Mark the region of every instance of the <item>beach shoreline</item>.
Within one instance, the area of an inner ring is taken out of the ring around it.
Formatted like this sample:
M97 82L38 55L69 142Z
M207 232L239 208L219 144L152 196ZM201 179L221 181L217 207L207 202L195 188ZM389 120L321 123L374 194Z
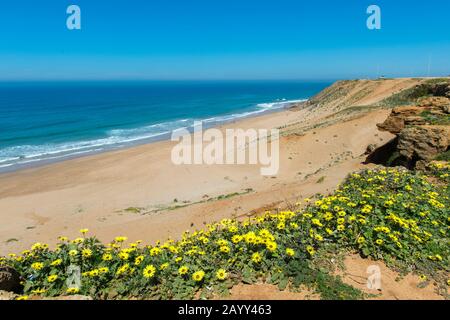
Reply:
M327 193L334 189L349 173L364 167L365 154L368 144L383 144L392 139L393 134L379 131L376 124L385 121L390 109L368 108L363 112L341 118L342 113L326 105L300 107L245 119L217 127L220 131L228 128L253 129L265 129L280 128L280 171L273 177L261 176L259 165L174 165L171 160L171 150L177 142L163 141L68 160L0 175L0 220L9 222L0 225L0 255L23 250L35 242L47 243L51 246L55 244L58 236L78 237L78 229L87 228L102 241L109 241L118 235L126 235L131 240L142 240L146 243L178 237L186 230L202 229L208 223L231 217L242 219L270 208L283 208L289 203L294 203L317 193ZM401 80L379 82L380 87L373 95L365 97L359 103L371 104L384 98L399 88L413 85L417 81ZM361 83L363 90L366 82Z
M202 121L203 127L207 128L251 117L278 111L300 102L320 91L326 85L322 83L300 83L293 81L288 83L256 82L243 83L239 82L222 83L184 82L180 83L140 82L130 84L126 82L112 83L95 82L86 84L80 83L69 83L62 85L46 83L39 86L20 84L13 86L0 86L0 126L2 130L2 136L0 140L0 172L13 172L21 169L134 146L157 141L168 140L174 130L185 128L191 131L195 122Z
M386 117L388 111L382 110L358 120L362 136L350 144L352 123L343 123L344 128L334 127L319 129L314 135L280 138L280 173L274 178L260 176L259 166L249 165L214 165L210 166L188 165L175 166L171 162L169 154L175 142L164 141L60 162L41 167L0 175L0 205L1 219L10 223L0 226L0 254L15 252L26 248L36 241L53 244L60 235L74 237L79 229L87 227L103 241L108 241L118 234L125 234L131 239L149 242L176 236L188 229L201 228L207 223L234 216L245 217L245 213L269 204L282 205L279 200L300 201L302 197L326 190L330 190L350 172L359 168L363 159L359 157L366 147L366 138L371 137L368 141L373 142L387 135L373 136L377 130L375 123ZM295 120L301 111L290 110L244 120L224 127L255 128L276 127ZM340 158L350 154L349 147L353 155L335 167L328 168L334 161L330 153ZM361 125L370 119L374 124L368 131ZM329 139L336 139L332 152L325 142ZM315 183L322 175L327 177L325 183ZM332 138L340 131L347 132L339 138ZM303 155L296 153L294 149L306 151Z
M77 159L85 157L89 157L107 153L130 149L141 146L153 144L161 142L167 142L171 141L171 133L166 133L164 134L160 134L156 137L143 139L127 144L116 146L111 146L102 150L90 151L84 152L80 154L72 154L65 156L58 157L55 159L43 159L24 164L14 165L6 167L0 167L0 176L31 169L36 169L58 163ZM245 121L248 120L265 116L286 111L292 108L300 108L309 99L300 99L295 101L286 101L286 106L279 108L263 110L254 114L247 115L229 120L221 121L209 125L204 123L204 119L197 122L202 123L203 130L211 128L216 128L220 130L230 125L238 129L240 123L244 123L245 128ZM192 127L190 128L178 128L173 131L181 129L187 129L190 133L194 132Z

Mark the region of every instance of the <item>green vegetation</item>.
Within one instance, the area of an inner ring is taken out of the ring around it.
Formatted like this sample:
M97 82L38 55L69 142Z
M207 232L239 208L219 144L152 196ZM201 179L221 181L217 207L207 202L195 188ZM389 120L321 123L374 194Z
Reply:
M326 177L324 176L320 177L316 182L317 183L323 183Z
M438 155L437 154L436 160L441 161L450 161L450 150L446 150L448 151L442 153Z
M243 195L250 193L254 191L251 187L241 192L236 192L215 197L209 198L199 201L194 202L184 201L180 204L179 200L176 197L173 201L176 205L163 205L158 207L154 209L148 209L140 207L130 207L123 210L123 211L133 213L145 214L156 213L164 211L171 211L190 206L203 203L212 201L223 200L238 196Z
M78 293L92 296L97 299L146 298L156 299L193 298L195 294L205 298L225 294L236 283L253 283L263 281L275 284L281 289L298 290L305 287L319 294L322 299L357 299L365 297L361 292L343 283L340 278L333 275L333 268L323 267L327 257L351 251L385 261L388 265L404 273L413 271L436 282L442 295L447 295L450 250L448 238L450 193L449 182L450 164L436 163L430 166L428 175L397 168L367 170L350 175L334 194L314 200L304 199L309 204L306 208L292 211L269 212L242 222L226 219L193 233L186 232L179 241L170 240L150 246L142 246L140 241L126 245L126 237L116 237L111 243L104 245L94 237L86 237L87 229L79 230L84 236L71 241L62 236L56 250L49 250L47 245L38 243L20 255L0 259L0 263L11 265L22 274L25 280L24 295L37 294L49 296ZM82 274L81 288L68 287L66 270L71 265L80 266Z
M136 213L140 213L144 210L145 210L144 208L136 207L131 207L124 209L125 212Z
M432 113L429 111L423 111L420 115L428 124L433 125L450 125L450 114L438 114Z
M415 87L403 90L400 92L392 95L378 103L378 105L385 107L389 107L390 108L404 105L408 105L415 104L417 98L425 95L425 92L417 92L416 88Z
M431 79L426 81L420 85L415 86L392 95L377 104L383 106L390 107L394 107L404 105L411 105L415 104L418 98L436 95L433 91L433 86L439 84L443 83L450 84L450 79L446 78L439 78L437 79Z

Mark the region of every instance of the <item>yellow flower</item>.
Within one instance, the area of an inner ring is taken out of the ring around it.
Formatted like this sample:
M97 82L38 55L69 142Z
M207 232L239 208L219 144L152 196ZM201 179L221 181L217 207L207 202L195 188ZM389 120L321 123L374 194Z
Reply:
M38 243L33 244L31 248L32 252L33 251L39 250L44 248L43 244L42 244L38 242Z
M204 278L205 272L201 270L196 272L192 275L192 279L197 282L203 281L201 280Z
M386 202L385 200L384 206L387 207L388 207L394 204L395 203L391 200L387 200Z
M371 212L373 208L371 205L365 205L361 211L362 213L366 214Z
M128 238L124 236L119 236L115 238L115 241L119 243L126 241Z
M109 268L107 267L102 267L98 269L98 270L100 274L108 273L109 272Z
M315 254L316 251L315 250L312 246L307 246L306 249L311 256Z
M338 216L343 217L347 216L346 215L346 212L344 211L339 211L338 214Z
M421 281L426 281L427 280L427 276L425 275L420 275L419 278Z
M365 242L365 238L361 236L357 239L357 241L360 245L361 244Z
M232 220L230 219L225 219L227 218L223 219L220 221L220 224L223 226L227 226L231 224L232 222Z
M295 255L295 251L294 250L290 248L286 248L286 254L291 257Z
M112 255L109 253L105 253L104 255L103 253L102 260L104 261L108 261L112 260Z
M251 259L254 263L258 263L261 262L262 258L260 254L257 252L253 254L251 258Z
M375 241L377 245L382 245L384 241L382 239L378 239Z
M232 238L232 242L235 243L235 244L240 242L241 240L242 242L242 236L238 235L234 235Z
M35 270L39 270L43 269L44 265L44 264L40 262L36 262L32 264L31 267L31 268Z
M221 252L228 253L230 252L230 248L227 246L221 246L220 249Z
M77 244L83 243L84 239L82 238L77 238L73 240L72 239L72 243Z
M46 290L41 288L39 289L37 289L30 291L34 294L42 294L46 292Z
M57 259L50 263L51 266L58 266L62 263L62 259Z
M136 265L140 265L144 259L144 257L145 256L141 255L137 257L136 256L134 264Z
M79 292L79 288L71 287L73 288L68 288L66 291L67 294L75 294Z
M178 273L181 275L183 275L187 274L187 273L189 269L187 266L182 266L178 269Z
M339 218L338 220L337 218L337 222L340 226L341 225L345 223L345 219L343 218Z
M266 243L266 248L270 251L272 252L276 250L277 248L277 243L272 241Z
M82 229L80 229L79 232L84 235L85 234L90 230L86 228Z
M258 232L259 236L260 236L264 238L270 238L272 236L269 230L265 229L262 229Z
M118 268L118 270L116 272L117 275L121 275L125 273L129 270L129 264L126 264Z
M56 275L51 275L47 277L47 281L51 283L57 280L58 278L58 276Z
M222 269L219 269L216 273L216 278L219 280L223 280L227 278L227 274L226 270Z
M180 251L174 246L169 246L169 251L176 254L177 253Z
M68 254L73 257L77 255L78 253L78 251L73 249L74 250L70 250Z
M254 244L256 240L256 236L254 232L250 232L245 235L244 236L245 241L250 244Z
M150 249L150 254L151 256L155 256L159 254L161 251L161 249L157 247L153 247L155 248Z
M207 244L209 243L209 239L207 237L203 236L198 238L200 242L201 241L203 244Z
M124 260L128 260L129 258L129 254L127 252L121 251L118 255L120 259Z
M90 277L97 277L99 274L99 270L97 269L96 269L89 271L88 274Z
M68 238L64 236L60 236L59 238L58 236L58 240L63 242L68 241Z
M18 297L14 299L16 300L28 300L29 297L25 295L23 295L21 296Z
M156 272L156 268L152 265L148 265L143 271L143 276L146 278L153 278Z
M323 237L321 235L317 234L316 233L315 238L317 241L323 241Z
M137 248L138 247L138 243L137 242L135 243L131 243L128 245L132 248Z
M160 266L160 270L164 270L169 267L169 263L164 263Z
M88 249L83 249L82 251L82 255L84 258L88 258L92 256L92 250Z

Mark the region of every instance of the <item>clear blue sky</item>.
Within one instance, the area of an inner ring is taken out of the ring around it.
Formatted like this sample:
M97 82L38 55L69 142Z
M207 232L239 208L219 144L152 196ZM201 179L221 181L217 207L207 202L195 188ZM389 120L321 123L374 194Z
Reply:
M307 0L69 0L13 0L0 3L0 80L45 79L326 79L385 76L424 76L428 75L450 75L450 0ZM382 30L372 32L366 28L366 8L371 4L378 4L382 10ZM66 28L66 8L71 4L80 5L82 15L82 30L71 31Z

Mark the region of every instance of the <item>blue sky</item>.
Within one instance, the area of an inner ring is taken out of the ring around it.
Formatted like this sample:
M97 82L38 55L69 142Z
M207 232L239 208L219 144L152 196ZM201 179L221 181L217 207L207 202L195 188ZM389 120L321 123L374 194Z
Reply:
M15 0L2 3L0 9L0 80L95 79L329 79L385 76L435 76L450 75L450 1L444 0L318 0L312 1L290 0L71 0ZM366 9L371 4L380 5L382 12L382 30L373 31L366 29ZM66 28L66 9L71 3L81 7L82 29L71 31Z

